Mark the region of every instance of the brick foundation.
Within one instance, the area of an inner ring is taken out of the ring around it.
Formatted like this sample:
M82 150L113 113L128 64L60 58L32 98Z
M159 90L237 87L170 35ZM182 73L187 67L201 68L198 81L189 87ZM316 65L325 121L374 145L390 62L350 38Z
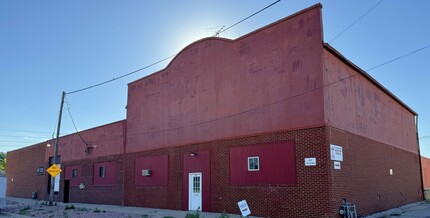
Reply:
M333 206L332 210L337 212L343 197L355 204L359 215L364 215L396 207L413 202L419 201L423 199L422 189L420 177L419 155L381 143L356 135L333 128L327 128L327 132L331 143L335 144L342 145L344 159L341 163L341 170L334 170L331 162L328 170L332 176L331 180L332 184L331 191L332 191L331 202ZM390 168L394 173L390 176Z
M141 152L126 155L125 170L125 177L130 179L125 180L124 201L126 205L148 207L175 209L182 209L183 165L182 155L189 152L210 151L210 198L211 212L225 212L238 214L237 202L246 198L253 215L260 216L283 217L332 217L328 200L329 194L329 176L327 170L327 162L328 154L325 145L325 127L316 128L269 134L183 146L147 152ZM297 185L269 185L247 186L236 186L230 185L229 176L229 149L233 146L244 146L256 144L295 141L296 147ZM134 159L143 156L159 155L169 153L169 182L167 186L145 186L135 187L134 182ZM304 167L304 161L305 157L317 157L318 166L313 167ZM310 210L304 209L304 204L314 208ZM320 205L315 208L315 204Z

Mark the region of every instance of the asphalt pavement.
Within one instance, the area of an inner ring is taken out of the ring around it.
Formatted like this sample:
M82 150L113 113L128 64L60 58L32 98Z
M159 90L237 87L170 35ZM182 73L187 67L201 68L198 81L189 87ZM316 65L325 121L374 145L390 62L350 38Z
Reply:
M420 201L422 202L417 202L409 204L396 208L366 216L365 218L392 218L396 217L407 218L430 218L430 202L428 201Z

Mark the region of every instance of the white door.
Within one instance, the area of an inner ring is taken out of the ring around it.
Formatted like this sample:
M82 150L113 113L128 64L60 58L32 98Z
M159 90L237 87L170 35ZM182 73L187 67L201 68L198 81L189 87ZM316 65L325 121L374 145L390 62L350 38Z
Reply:
M202 210L202 173L190 173L189 176L189 210Z

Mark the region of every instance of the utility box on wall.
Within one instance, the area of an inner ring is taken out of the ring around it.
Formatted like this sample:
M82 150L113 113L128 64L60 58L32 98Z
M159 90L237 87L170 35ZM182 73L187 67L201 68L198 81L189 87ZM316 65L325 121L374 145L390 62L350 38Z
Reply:
M150 176L151 174L151 170L149 169L145 169L143 170L142 171L142 176Z

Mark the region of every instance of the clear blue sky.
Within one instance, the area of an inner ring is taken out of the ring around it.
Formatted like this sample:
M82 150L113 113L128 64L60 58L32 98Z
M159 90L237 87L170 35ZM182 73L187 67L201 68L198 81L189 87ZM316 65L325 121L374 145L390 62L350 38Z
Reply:
M49 139L56 127L62 90L68 92L111 79L138 69L174 54L190 43L201 38L211 36L222 26L229 26L270 4L272 0L245 0L203 1L199 0L163 1L55 1L51 0L37 1L19 1L5 0L0 2L0 151L8 151ZM430 44L430 0L385 0L338 38L330 44L362 69L368 69L392 59ZM424 156L430 157L430 125L429 74L430 47L407 57L368 72L372 76L418 113L421 151ZM70 95L67 99L78 129L82 130L124 119L126 114L127 83L163 68L167 65L167 61L136 74L90 90ZM344 1L321 1L323 5L324 37L326 42L330 41L380 0ZM319 2L312 0L283 0L272 7L225 32L221 36L233 39ZM76 132L66 109L63 115L62 133Z

